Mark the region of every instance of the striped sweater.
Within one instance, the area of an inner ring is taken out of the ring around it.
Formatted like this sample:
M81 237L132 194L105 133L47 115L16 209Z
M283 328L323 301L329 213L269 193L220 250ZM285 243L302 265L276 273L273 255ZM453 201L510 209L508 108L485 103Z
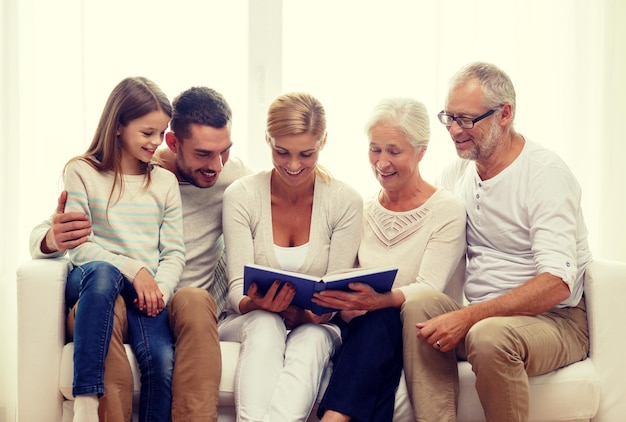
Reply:
M117 196L120 189L119 182L112 196L110 195L114 177L113 172L99 172L84 161L78 160L73 162L67 167L64 180L68 196L65 212L81 212L88 215L92 224L92 233L87 242L69 251L70 260L74 265L79 266L91 261L106 261L117 267L124 276L132 282L141 268L145 268L155 279L164 296L165 304L170 299L180 278L185 263L181 198L177 180L171 172L155 166L151 172L151 184L145 189L145 175L123 175L123 189L121 197Z

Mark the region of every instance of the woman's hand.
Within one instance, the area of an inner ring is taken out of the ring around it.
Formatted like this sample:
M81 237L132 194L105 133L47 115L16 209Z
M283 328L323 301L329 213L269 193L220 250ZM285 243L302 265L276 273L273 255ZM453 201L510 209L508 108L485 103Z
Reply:
M294 305L290 305L285 311L279 312L284 321L287 328L292 329L300 325L308 323L319 324L329 321L334 313L329 313L321 315L317 315L309 310L306 310Z
M369 311L386 307L385 294L377 293L369 284L355 282L348 285L351 291L331 290L326 290L314 293L313 302L324 307L349 311Z
M342 320L348 323L353 319L359 316L361 316L367 313L367 311L359 310L351 311L343 310L345 311L340 311L340 316Z
M295 295L296 289L294 285L290 283L284 283L281 288L281 282L277 279L269 288L265 295L261 294L256 283L252 283L248 290L248 301L242 301L240 308L241 312L244 313L259 309L277 313L284 311L288 308Z
M133 281L133 286L137 294L137 298L133 301L137 309L149 316L157 316L164 308L163 294L157 285L156 281L145 268L142 268L135 277Z

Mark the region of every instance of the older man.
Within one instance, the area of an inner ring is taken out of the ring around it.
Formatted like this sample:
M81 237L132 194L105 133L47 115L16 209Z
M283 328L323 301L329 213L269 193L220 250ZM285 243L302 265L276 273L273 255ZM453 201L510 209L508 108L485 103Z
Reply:
M476 375L476 386L487 421L527 421L529 413L528 376L543 374L585 358L588 351L588 334L583 289L584 271L591 258L580 202L581 190L570 170L557 155L516 132L513 125L516 108L515 92L510 78L498 67L485 63L474 63L463 69L453 78L444 109L437 117L447 129L460 158L443 172L440 183L459 197L465 205L467 214L467 264L465 294L470 306L462 306L443 294L433 292L407 301L402 309L405 371L416 421L455 421L458 389L457 359L467 359Z

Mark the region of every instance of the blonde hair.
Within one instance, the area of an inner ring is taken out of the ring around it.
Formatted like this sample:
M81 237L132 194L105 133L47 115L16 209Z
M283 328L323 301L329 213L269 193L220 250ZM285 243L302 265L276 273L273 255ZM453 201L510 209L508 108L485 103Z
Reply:
M306 93L292 92L281 95L274 100L270 105L267 113L266 128L267 135L271 140L281 136L289 136L305 134L309 134L318 139L319 143L323 142L326 135L326 120L325 111L321 103L316 98L311 95ZM318 163L315 168L315 173L323 181L327 183L332 179L330 172Z

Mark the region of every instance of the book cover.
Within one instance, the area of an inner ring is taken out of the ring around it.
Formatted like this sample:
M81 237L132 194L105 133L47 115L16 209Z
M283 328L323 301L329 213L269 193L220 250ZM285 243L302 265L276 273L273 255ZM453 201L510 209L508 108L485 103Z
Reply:
M295 272L287 271L254 264L244 265L244 294L247 294L249 288L252 283L257 283L260 293L265 294L275 280L281 281L281 285L287 282L291 283L297 288L292 304L310 310L318 315L338 310L319 306L311 301L314 292L330 289L349 291L348 284L352 282L359 282L368 284L378 292L386 292L392 288L398 269L394 267L362 268L357 268L334 272L323 277L317 277Z

